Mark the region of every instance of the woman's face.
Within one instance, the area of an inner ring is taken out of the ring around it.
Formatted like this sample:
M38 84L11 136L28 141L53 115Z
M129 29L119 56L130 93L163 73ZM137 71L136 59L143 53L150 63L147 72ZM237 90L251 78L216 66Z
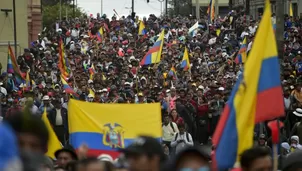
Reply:
M173 110L171 114L173 118L177 117L177 113L176 110Z

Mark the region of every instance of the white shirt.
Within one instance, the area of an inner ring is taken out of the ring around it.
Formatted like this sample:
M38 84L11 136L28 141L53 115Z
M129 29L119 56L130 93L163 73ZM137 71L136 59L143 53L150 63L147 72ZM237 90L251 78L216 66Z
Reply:
M194 144L192 137L193 136L189 135L191 134L186 132L182 134L178 133L174 135L171 143L171 147L176 147L176 153L177 153L183 149L184 148L188 146L193 146ZM183 140L182 142L178 142L178 140ZM177 138L176 136L177 134Z
M172 122L171 121L168 125L164 125L162 126L163 134L162 140L165 141L171 142L173 138L174 134L179 132L178 128L176 123ZM172 123L173 127L172 129L171 125ZM174 127L174 132L173 130Z
M257 26L251 27L253 26L249 26L249 30L251 34L254 34L256 32Z
M63 119L61 113L61 109L56 109L56 119L55 124L56 126L60 126L63 125Z

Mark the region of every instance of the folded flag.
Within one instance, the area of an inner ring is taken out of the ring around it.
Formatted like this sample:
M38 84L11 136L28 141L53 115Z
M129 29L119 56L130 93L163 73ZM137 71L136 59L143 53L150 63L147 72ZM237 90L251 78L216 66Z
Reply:
M271 8L269 0L266 1L265 11L261 21L248 59L245 64L243 73L240 76L232 91L231 95L221 116L213 137L213 144L215 147L212 158L214 166L218 170L225 170L233 167L235 163L239 161L240 153L253 146L254 126L255 122L262 122L266 120L270 120L284 115L284 105L280 77L280 67L277 55L277 50L275 37L271 20Z

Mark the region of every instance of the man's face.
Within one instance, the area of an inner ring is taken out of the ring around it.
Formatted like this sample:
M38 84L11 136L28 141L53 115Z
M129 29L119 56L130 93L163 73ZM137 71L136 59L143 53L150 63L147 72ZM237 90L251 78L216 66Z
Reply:
M41 140L37 137L29 133L19 133L18 135L19 145L20 149L25 151L37 153L44 153L44 147L42 145Z
M70 153L66 152L62 152L58 155L57 162L58 166L65 167L71 160L72 162L72 157Z
M202 158L196 154L192 153L187 153L189 154L184 154L186 155L182 157L180 161L177 165L177 170L210 170L208 164L209 163Z
M99 162L94 162L92 163L91 163L87 165L85 170L90 171L103 171L103 167L101 163Z
M169 123L169 117L167 115L164 119L164 121L166 124Z
M128 157L127 158L129 165L129 170L134 171L141 171L152 170L156 168L151 168L153 164L151 163L154 163L154 159L151 159L146 156L148 155L132 155Z
M250 168L247 169L250 171L271 171L272 169L272 160L270 156L267 156L257 159L252 163Z

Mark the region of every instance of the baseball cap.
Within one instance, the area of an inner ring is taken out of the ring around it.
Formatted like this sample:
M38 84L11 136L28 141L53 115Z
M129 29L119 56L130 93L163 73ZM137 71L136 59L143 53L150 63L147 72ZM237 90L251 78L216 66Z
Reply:
M150 155L156 155L160 156L162 162L163 161L165 160L165 155L161 145L160 145L159 141L152 137L148 136L140 136L134 140L129 146L124 149L120 149L120 151L124 153L126 156L137 155L141 155L145 154Z

